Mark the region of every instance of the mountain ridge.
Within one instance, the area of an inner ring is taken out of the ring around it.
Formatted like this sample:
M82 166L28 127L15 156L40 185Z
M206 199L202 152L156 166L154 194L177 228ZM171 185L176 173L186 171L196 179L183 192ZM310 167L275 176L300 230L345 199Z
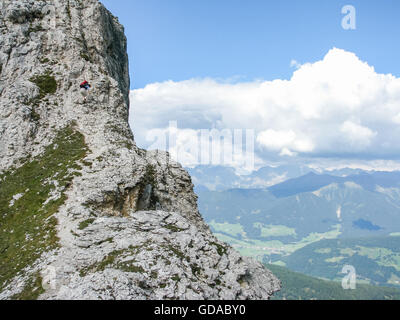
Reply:
M222 166L200 165L190 168L186 168L190 174L197 189L204 190L204 188L213 191L221 191L236 188L244 189L251 188L255 189L265 188L269 188L292 179L299 178L309 173L313 173L317 175L327 175L341 178L365 174L384 174L398 173L398 171L387 172L383 170L378 171L357 169L346 167L339 169L329 169L315 168L311 165L290 164L286 165L265 166L246 175L242 174L237 174L234 168Z
M326 174L318 174L311 172L306 175L297 178L291 179L268 188L276 197L284 197L297 194L298 193L316 191L321 188L329 185L333 183L338 183L353 182L360 185L368 191L376 191L377 186L389 188L392 187L398 187L400 179L400 172L393 172L376 171L372 172L362 172L358 174L345 176L346 177L339 177Z
M181 165L171 160L167 153L143 150L137 147L128 123L129 103L129 81L127 43L122 26L98 0L13 1L5 0L0 3L0 157L0 299L243 299L268 299L279 287L279 281L259 263L244 257L214 237L199 212L191 178ZM85 79L93 85L86 98L81 94L79 85Z

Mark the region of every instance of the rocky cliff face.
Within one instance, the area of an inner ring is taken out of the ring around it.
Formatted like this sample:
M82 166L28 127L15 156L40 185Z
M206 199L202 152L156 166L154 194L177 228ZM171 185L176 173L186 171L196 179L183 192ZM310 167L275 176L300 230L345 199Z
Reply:
M129 90L128 60L123 26L96 0L55 0L49 1L17 0L1 0L0 6L0 299L266 299L279 288L279 281L258 263L242 257L231 248L213 237L197 210L197 200L190 177L180 165L170 160L165 153L143 151L136 146L128 124ZM86 100L81 96L79 85L86 78L93 86Z

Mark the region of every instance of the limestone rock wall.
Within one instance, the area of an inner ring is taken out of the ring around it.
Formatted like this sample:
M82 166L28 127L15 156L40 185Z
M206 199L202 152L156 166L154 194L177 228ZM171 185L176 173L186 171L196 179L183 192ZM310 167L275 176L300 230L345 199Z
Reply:
M71 126L83 136L89 152L79 164L79 172L70 184L61 188L56 176L51 182L53 199L65 195L65 199L56 214L59 247L42 254L35 264L26 266L23 271L3 285L0 298L11 298L26 288L28 279L34 274L40 274L42 281L48 269L53 271L52 285L41 290L40 299L211 299L266 299L279 288L279 281L258 263L241 257L232 249L214 238L199 213L191 179L186 171L162 152L141 150L136 145L128 123L130 81L128 68L127 43L123 27L97 0L38 0L1 0L0 5L0 184L6 182L6 175L40 156L63 128ZM92 87L86 99L78 86L84 80L90 81Z

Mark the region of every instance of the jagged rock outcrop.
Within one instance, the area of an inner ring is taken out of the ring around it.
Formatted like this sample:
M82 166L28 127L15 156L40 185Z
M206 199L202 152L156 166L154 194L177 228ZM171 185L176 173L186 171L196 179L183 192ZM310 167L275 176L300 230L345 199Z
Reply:
M170 160L166 153L154 151L148 152L137 147L128 124L129 100L129 79L126 41L122 25L96 0L38 0L1 0L0 8L0 299L38 298L43 299L266 299L279 288L279 281L257 262L243 257L213 236L199 214L190 176L180 165ZM80 92L79 83L86 79L93 85L86 102Z

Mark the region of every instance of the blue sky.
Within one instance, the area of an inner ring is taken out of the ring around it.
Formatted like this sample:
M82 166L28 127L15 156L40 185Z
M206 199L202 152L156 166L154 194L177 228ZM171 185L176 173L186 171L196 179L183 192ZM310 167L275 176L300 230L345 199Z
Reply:
M128 39L132 88L143 88L146 84L171 80L178 81L194 78L202 78L207 77L225 79L234 78L241 81L250 81L256 79L289 79L293 71L290 67L290 61L294 59L301 63L316 61L322 59L329 49L336 47L356 53L361 60L366 61L380 73L400 74L400 65L398 61L400 46L398 35L400 31L400 2L396 0L360 0L356 1L326 0L283 0L279 1L257 0L128 0L101 0L110 11L117 16L125 27ZM357 9L357 30L344 30L341 26L342 13L341 8L348 3Z
M341 166L400 169L400 62L400 43L397 38L400 33L400 0L284 0L278 1L256 0L101 0L116 15L124 26L127 34L132 88L130 122L138 146L150 149L167 149L164 143L158 144L155 137L163 137L174 131L178 139L174 153L182 157L179 161L188 166L197 163L201 129L216 129L220 130L251 129L254 133L254 158L259 165L291 162L316 163L322 167L337 164ZM356 30L342 29L342 7L352 5L356 10ZM243 166L241 162L248 154L244 153L232 166L239 168ZM177 129L168 127L171 121L177 121ZM229 148L221 147L220 153L231 152Z

